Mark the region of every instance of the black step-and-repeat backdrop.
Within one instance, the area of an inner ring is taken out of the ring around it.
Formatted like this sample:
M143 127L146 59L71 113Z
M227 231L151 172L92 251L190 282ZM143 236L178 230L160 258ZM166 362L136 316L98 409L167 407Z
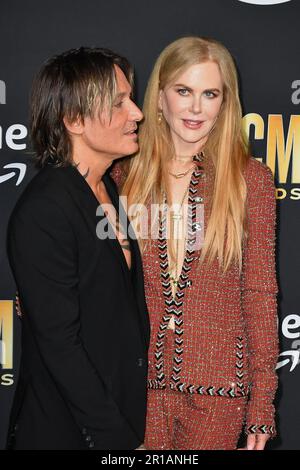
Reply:
M229 48L237 62L240 76L245 128L249 134L254 156L268 165L274 173L277 190L278 212L278 276L280 288L278 325L281 345L278 367L280 386L277 398L279 437L268 445L273 449L300 449L300 283L300 253L299 249L300 213L300 68L299 56L300 32L299 26L300 1L244 0L129 0L57 0L31 1L2 0L0 4L0 212L1 216L0 241L0 449L4 446L7 422L18 371L20 352L20 323L14 309L15 288L6 257L5 240L8 217L17 199L35 173L30 161L30 150L27 134L28 93L33 75L45 59L58 52L83 45L109 47L128 57L136 69L136 99L141 106L146 82L156 57L168 43L183 35L201 35L215 37Z

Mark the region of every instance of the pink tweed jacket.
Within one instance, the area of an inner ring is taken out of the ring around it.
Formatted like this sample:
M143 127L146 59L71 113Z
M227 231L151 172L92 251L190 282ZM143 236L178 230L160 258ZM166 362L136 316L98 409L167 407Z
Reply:
M277 287L275 265L275 231L276 207L273 175L268 167L251 157L244 172L247 190L248 236L243 248L243 267L241 275L236 264L232 264L225 274L220 271L217 259L209 268L207 264L199 265L199 252L187 251L175 299L172 299L167 258L167 245L161 229L159 238L151 241L143 255L143 263L146 299L150 316L151 332L149 359L148 388L160 389L168 387L179 392L194 393L233 399L248 395L246 422L246 433L267 433L276 436L273 401L277 386L277 377L275 370L278 354L277 313ZM197 204L204 204L204 231L209 219L214 170L211 162L206 159L198 165L191 178L189 193L189 203L194 213ZM165 377L163 348L166 329L172 314L175 319L175 334L173 372L169 381ZM118 165L112 175L118 184L122 178Z

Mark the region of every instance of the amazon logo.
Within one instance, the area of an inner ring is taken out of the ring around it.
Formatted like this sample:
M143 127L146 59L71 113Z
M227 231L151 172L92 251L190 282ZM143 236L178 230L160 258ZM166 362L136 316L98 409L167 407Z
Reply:
M296 314L290 314L283 319L281 327L281 331L284 337L288 339L293 340L291 346L290 344L291 349L284 351L279 354L279 358L282 358L277 363L276 369L279 369L285 366L290 366L289 372L292 372L300 362L300 315Z
M0 124L0 150L1 150L5 142L8 148L14 150L26 150L26 143L18 141L25 139L28 135L28 131L26 127L22 124L11 124L6 130ZM6 105L6 85L4 81L0 79L0 104Z
M289 350L283 352L279 354L279 358L281 356L285 356L286 358L282 360L277 362L276 370L284 366L289 364L290 366L289 372L292 372L300 362L300 351L298 350Z
M2 80L0 80L0 104L6 104L6 85L4 81Z
M12 163L5 165L3 168L7 170L12 170L14 171L10 171L5 174L0 175L0 184L5 182L11 179L15 178L15 185L18 186L23 180L25 176L27 167L26 164L22 163Z

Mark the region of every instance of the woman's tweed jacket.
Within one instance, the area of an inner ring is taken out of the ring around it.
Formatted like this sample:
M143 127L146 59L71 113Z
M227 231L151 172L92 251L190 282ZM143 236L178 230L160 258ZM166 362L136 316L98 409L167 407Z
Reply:
M235 398L248 395L246 433L269 433L275 436L274 411L273 401L277 385L276 366L278 351L275 255L275 229L276 207L273 175L268 167L251 157L244 172L247 190L248 237L243 247L243 267L241 276L237 266L233 263L224 275L219 269L216 259L210 267L198 263L199 251L187 252L185 259L175 302L172 299L169 279L166 241L160 224L159 239L152 239L143 254L143 263L146 299L150 316L151 334L149 357L148 387L157 390L167 387L183 392ZM214 169L211 160L204 158L192 175L189 191L189 204L193 211L193 228L197 230L196 207L198 203L204 204L204 230L206 229L210 211L210 199L214 175ZM172 379L167 381L164 372L164 337L171 314L175 316L175 335ZM120 183L121 177L119 165L113 171L114 179Z

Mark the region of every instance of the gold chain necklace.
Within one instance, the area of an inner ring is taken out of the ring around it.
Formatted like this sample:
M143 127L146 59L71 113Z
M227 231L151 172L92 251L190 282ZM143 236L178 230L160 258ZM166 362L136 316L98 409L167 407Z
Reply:
M194 170L195 167L195 163L193 166L184 172L175 174L169 171L168 173L172 176L176 178L177 179L179 179L185 176L192 170Z

